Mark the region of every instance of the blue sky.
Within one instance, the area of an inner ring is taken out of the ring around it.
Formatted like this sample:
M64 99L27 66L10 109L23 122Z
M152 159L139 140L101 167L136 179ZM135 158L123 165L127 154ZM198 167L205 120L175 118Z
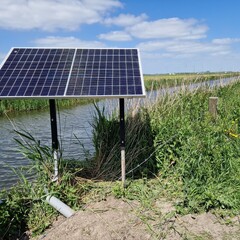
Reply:
M0 7L0 60L2 60L11 47L130 47L136 47L140 49L143 69L143 73L199 72L204 71L240 71L240 0L203 0L199 1L189 0L84 0L1 0Z

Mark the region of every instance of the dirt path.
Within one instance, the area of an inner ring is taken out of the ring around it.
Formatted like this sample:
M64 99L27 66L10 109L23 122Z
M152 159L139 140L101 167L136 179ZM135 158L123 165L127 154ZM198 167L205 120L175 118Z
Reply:
M60 217L46 233L35 239L54 240L134 240L163 239L171 240L186 239L192 239L199 240L203 239L222 240L236 240L240 239L240 227L239 218L234 218L231 224L227 225L222 223L212 213L206 213L198 215L189 214L184 216L178 216L174 213L175 209L170 203L163 200L156 203L156 207L162 211L154 214L151 209L142 209L139 203L135 201L126 201L109 197L104 201L89 204L84 211L78 211L75 215L68 219Z

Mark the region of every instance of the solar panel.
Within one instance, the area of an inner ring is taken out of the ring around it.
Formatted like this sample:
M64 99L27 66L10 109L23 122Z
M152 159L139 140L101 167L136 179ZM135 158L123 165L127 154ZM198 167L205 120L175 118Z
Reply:
M6 58L0 70L0 98L36 98L40 97L47 98L66 98L97 97L141 97L145 96L145 92L139 57L138 49L98 49L52 48L13 48Z

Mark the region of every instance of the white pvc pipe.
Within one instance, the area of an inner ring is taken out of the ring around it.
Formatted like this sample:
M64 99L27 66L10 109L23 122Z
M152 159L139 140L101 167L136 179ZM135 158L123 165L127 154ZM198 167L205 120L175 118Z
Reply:
M46 201L48 203L58 211L64 216L67 218L72 216L75 212L71 208L61 201L55 197L53 196L47 196Z

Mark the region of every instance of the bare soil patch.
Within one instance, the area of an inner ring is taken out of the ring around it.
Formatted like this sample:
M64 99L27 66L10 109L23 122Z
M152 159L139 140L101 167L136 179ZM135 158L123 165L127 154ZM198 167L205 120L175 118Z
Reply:
M45 234L35 239L54 240L63 240L67 239L72 240L135 240L162 239L172 240L185 239L208 239L219 240L240 239L240 226L239 217L235 217L228 225L211 213L195 214L190 214L183 216L179 216L174 213L175 209L171 203L163 199L156 202L155 206L159 211L154 211L151 209L143 209L138 201L126 201L121 199L117 199L113 197L107 197L106 200L89 204L83 211L79 211L75 215L68 219L60 217Z

